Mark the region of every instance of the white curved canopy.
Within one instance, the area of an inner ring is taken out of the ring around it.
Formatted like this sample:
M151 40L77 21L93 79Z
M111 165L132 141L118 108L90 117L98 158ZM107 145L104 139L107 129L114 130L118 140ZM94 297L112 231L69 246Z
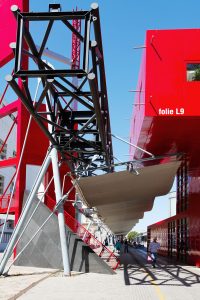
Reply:
M113 232L117 234L125 234L132 229L133 226L142 218L143 218L144 212L148 211L152 209L155 197L167 194L171 188L177 171L180 165L179 160L174 162L170 162L157 165L149 166L138 169L139 175L137 175L133 172L123 171L91 177L83 177L78 182L78 189L85 202L87 202L89 206L97 208L98 212L102 217L104 221Z

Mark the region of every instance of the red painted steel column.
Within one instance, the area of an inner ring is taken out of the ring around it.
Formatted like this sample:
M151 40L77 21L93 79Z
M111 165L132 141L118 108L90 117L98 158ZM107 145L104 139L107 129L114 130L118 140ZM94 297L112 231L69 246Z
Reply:
M18 220L21 213L23 202L24 193L26 188L26 162L24 158L23 158L21 163L20 168L18 175L16 184L15 197L16 205L15 220L15 224L16 224ZM18 167L20 157L24 139L29 118L29 114L27 114L27 112L21 101L19 101L18 112L18 116L17 137L17 157L18 161L17 166ZM20 7L20 4L19 7L22 11L29 11L29 0L23 0ZM26 70L28 67L28 57L24 57L23 60L23 66ZM21 79L19 79L19 83L20 87L22 87L22 83ZM16 4L18 3L13 3Z

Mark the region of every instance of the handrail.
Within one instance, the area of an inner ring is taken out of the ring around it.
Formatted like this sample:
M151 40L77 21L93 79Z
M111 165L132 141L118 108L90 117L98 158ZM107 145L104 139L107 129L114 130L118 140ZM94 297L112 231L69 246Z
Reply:
M112 270L116 270L119 264L119 260L117 256L108 248L95 238L91 232L90 232L67 212L65 210L64 212L64 216L66 225L75 233L94 251L99 257L103 257L106 258L106 261L109 262L113 259L115 260L115 264ZM49 201L48 202L48 206L52 211L55 206L55 200L51 198L47 193L46 195ZM104 257L107 256L109 257Z

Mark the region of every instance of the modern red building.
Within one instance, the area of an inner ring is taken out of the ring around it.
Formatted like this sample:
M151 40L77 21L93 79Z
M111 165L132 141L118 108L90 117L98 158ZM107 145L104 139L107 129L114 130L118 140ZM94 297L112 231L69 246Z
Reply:
M134 109L131 126L131 135L130 139L131 143L136 144L141 147L157 156L163 155L182 153L182 164L177 175L177 214L173 217L159 222L148 227L148 238L150 239L156 235L161 242L161 254L168 256L173 256L182 261L199 266L200 262L200 157L200 142L199 138L200 128L200 49L200 29L180 29L178 30L151 30L147 31L145 49L143 55L134 105ZM130 151L131 157L140 158L145 158L145 154L131 147Z

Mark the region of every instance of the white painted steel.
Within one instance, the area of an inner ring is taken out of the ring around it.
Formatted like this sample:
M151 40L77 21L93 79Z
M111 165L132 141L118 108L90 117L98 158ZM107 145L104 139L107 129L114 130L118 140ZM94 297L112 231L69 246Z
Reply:
M16 225L11 238L8 244L1 261L0 266L0 274L3 274L6 264L11 256L15 246L16 241L18 238L18 236L24 225L25 221L25 219L28 213L32 203L32 201L36 195L36 194L41 183L48 168L51 161L51 157L50 154L52 153L48 153L39 172L32 189L27 200L25 204L22 212L17 224Z

